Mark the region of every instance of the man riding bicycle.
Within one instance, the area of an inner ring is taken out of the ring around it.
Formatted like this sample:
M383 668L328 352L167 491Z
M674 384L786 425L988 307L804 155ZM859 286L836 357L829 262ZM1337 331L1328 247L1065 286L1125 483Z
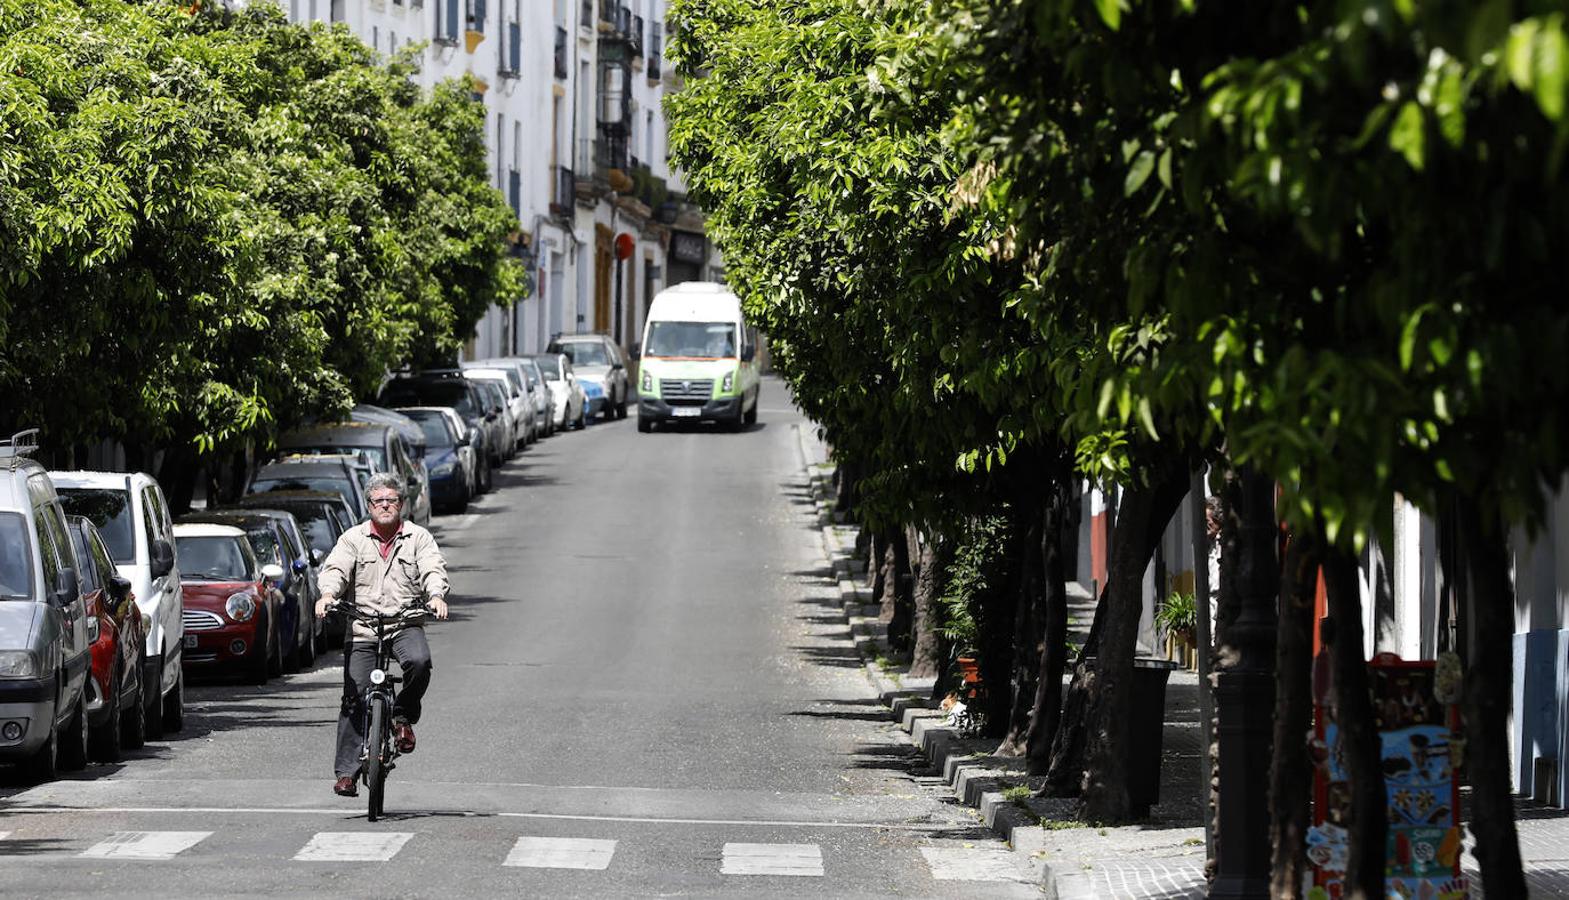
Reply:
M351 585L356 609L388 616L420 609L423 598L436 619L446 619L449 584L444 559L432 535L424 527L401 519L405 486L398 476L382 472L369 478L370 520L345 531L330 553L319 576L320 598L315 612L323 618ZM340 714L335 763L335 794L357 796L356 783L364 741L364 697L375 662L375 632L357 620L345 641L344 692ZM420 619L415 615L386 633L402 671L404 684L393 711L393 732L399 753L411 753L416 743L412 725L418 722L432 667L429 649Z

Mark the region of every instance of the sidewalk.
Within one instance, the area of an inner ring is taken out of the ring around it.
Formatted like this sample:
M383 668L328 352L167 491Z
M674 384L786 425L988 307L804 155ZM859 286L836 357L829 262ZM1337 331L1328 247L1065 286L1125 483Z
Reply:
M1206 892L1201 790L1205 778L1196 674L1178 670L1170 676L1166 696L1159 799L1146 822L1131 826L1095 827L1074 821L1074 800L1021 798L1019 788L1038 789L1042 779L1026 777L1021 760L990 755L996 740L970 738L944 724L945 716L928 699L933 679L909 679L901 669L881 666L875 661L885 657L886 627L857 575L864 572L864 561L852 557L858 528L835 522L830 504L832 471L824 445L807 426L799 430L803 464L814 488L825 557L838 583L845 616L868 674L891 714L926 758L933 776L942 778L962 801L1040 871L1045 895L1060 900L1099 898L1202 898ZM1569 811L1523 804L1516 807L1520 847L1533 897L1569 897ZM1482 897L1469 840L1462 864L1472 881L1472 897ZM1073 585L1069 592L1087 598L1082 586Z

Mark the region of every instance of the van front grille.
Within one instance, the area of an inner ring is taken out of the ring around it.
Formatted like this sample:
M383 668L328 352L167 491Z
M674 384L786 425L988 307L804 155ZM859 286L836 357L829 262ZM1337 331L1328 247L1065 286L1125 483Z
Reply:
M660 384L661 398L672 405L700 405L707 402L712 398L714 383L712 379L694 379L690 380L670 379L661 379Z

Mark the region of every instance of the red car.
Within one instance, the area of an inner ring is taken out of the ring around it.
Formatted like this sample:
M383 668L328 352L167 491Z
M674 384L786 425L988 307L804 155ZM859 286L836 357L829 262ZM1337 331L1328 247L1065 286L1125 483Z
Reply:
M174 533L180 570L184 610L183 667L187 673L239 674L252 684L265 684L270 676L282 672L282 643L279 636L280 612L285 601L279 586L284 574L278 564L261 565L244 531L232 525L175 524Z
M85 610L91 654L90 675L86 688L90 754L101 763L119 761L123 748L138 748L145 742L145 711L143 677L147 629L131 591L131 583L119 574L96 527L86 517L72 516L68 522Z

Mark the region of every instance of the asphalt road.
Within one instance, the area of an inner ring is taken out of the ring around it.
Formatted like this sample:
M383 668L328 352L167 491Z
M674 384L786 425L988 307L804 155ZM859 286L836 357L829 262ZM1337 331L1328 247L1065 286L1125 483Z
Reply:
M631 418L557 436L531 448L497 474L498 489L463 514L438 518L435 530L452 566L453 619L430 627L435 670L415 753L401 759L389 783L386 820L367 823L363 802L331 794L332 729L340 700L341 656L261 688L211 682L189 689L186 730L112 765L95 765L50 785L29 786L0 770L0 892L7 896L198 894L412 896L803 896L1028 897L1040 894L992 834L943 795L882 715L841 622L812 526L796 430L802 423L778 383L769 382L759 424L739 434L702 429L639 435Z

